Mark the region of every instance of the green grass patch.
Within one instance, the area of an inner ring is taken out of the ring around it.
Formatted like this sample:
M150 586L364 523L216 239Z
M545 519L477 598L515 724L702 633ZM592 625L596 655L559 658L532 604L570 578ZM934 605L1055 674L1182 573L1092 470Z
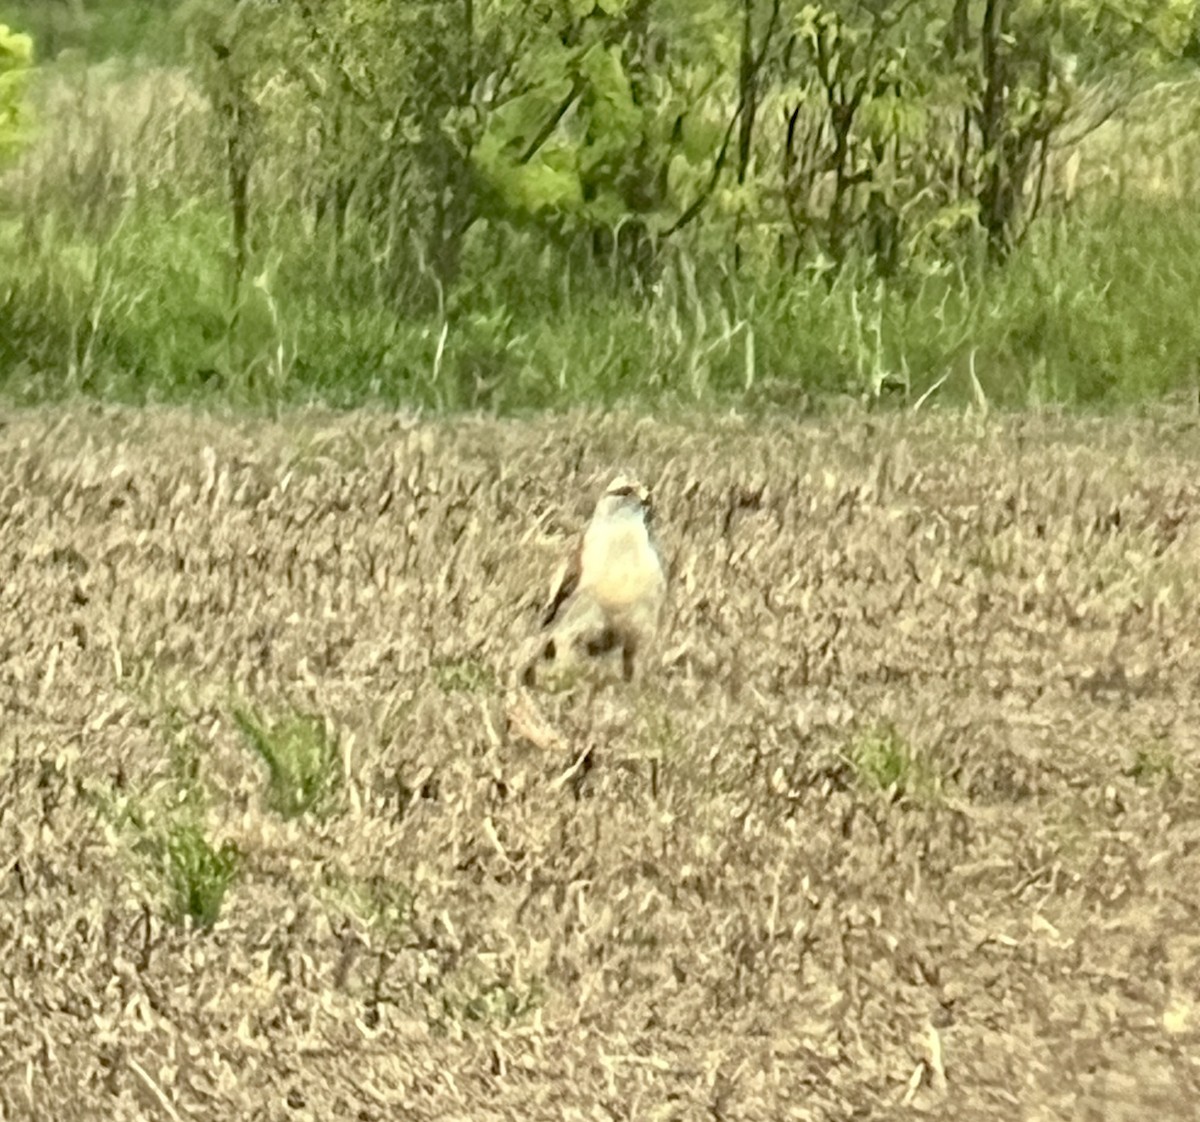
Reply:
M493 1026L506 1027L532 1014L544 1004L546 991L537 977L523 983L511 977L487 976L488 971L466 967L441 991L438 1010L431 1019L434 1029L447 1030L452 1023L461 1026Z
M310 813L319 814L329 811L342 780L340 751L336 739L328 733L324 721L314 716L297 713L269 722L243 709L235 709L233 717L251 749L266 764L268 773L267 800L271 809L285 818L293 818Z
M330 903L351 913L368 926L387 932L398 932L408 928L412 914L413 894L407 886L379 875L359 876L335 868L325 869L322 879L322 893Z
M184 821L172 824L156 847L163 865L163 873L169 896L169 914L177 921L189 920L199 927L211 927L217 920L227 893L239 873L242 855L232 842L226 841L218 848L213 846L198 824Z
M1131 778L1140 786L1154 786L1175 778L1177 771L1177 761L1174 753L1167 744L1161 741L1150 741L1136 747L1124 774Z
M658 296L602 295L500 305L490 302L495 280L453 292L446 315L413 314L354 285L335 290L320 266L320 250L278 224L275 262L234 293L230 280L227 221L218 206L195 205L176 210L140 204L101 241L55 220L0 226L0 395L28 404L79 396L127 402L184 402L256 408L313 401L344 408L367 404L511 413L570 404L653 406L672 403L794 408L835 393L870 398L892 386L890 400L910 403L940 380L932 401L957 404L973 401L976 381L993 406L1114 406L1161 398L1200 386L1200 322L1191 312L1200 300L1200 233L1170 204L1131 203L1078 214L1055 237L1048 226L1003 268L884 288L849 273L833 284L787 276L742 277L733 285L699 281L694 303L679 290L670 263Z
M201 825L200 791L193 783L180 783L179 777L140 793L125 793L107 785L89 787L84 796L117 837L125 840L140 866L149 872L154 892L163 898L165 915L171 921L208 929L217 921L227 894L240 873L242 856L237 846L228 840L215 847Z
M1119 406L1200 391L1200 230L1173 196L1093 195L1069 213L1044 217L1004 266L987 266L968 236L955 264L884 282L853 260L837 275L755 259L734 273L720 243L666 246L647 286L625 284L575 245L548 246L533 236L484 228L468 237L458 278L442 291L397 249L390 258L371 251L370 232L352 226L340 237L271 199L269 182L255 202L248 273L235 282L230 218L218 167L199 157L195 133L186 152L140 145L99 115L79 144L79 160L32 163L24 210L0 217L0 399L29 404L79 397L134 403L185 403L256 409L315 402L338 408L372 405L505 414L572 405L660 408L671 404L797 410L837 394L911 405L929 390L931 404L970 404L981 393L996 407ZM151 77L139 98L167 102L182 88L176 74L155 99ZM67 166L80 162L99 176L80 183ZM177 157L188 170L179 180L163 170ZM169 121L156 121L153 136L169 133Z
M942 780L932 763L892 724L884 724L860 733L850 742L844 753L861 785L867 788L918 798L933 798L942 790Z
M470 657L439 659L433 663L433 677L439 689L446 693L485 693L493 691L496 686L496 678L494 670L484 662Z

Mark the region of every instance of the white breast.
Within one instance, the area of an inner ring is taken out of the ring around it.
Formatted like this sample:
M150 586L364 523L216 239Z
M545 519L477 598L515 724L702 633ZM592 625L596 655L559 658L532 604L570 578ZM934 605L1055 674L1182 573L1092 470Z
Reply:
M603 519L590 526L584 538L581 560L581 589L586 589L599 603L613 610L658 597L662 592L665 582L661 561L641 516L632 512Z

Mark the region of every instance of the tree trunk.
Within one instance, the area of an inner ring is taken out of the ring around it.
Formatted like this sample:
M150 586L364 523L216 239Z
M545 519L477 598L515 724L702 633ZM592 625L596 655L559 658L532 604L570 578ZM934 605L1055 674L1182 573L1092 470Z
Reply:
M1008 102L1007 71L1003 40L1008 28L1008 0L988 0L984 13L981 38L981 61L984 86L979 119L982 155L985 163L982 189L980 193L981 221L987 234L989 254L993 260L1002 260L1007 254L1015 201L1012 156L1006 136Z

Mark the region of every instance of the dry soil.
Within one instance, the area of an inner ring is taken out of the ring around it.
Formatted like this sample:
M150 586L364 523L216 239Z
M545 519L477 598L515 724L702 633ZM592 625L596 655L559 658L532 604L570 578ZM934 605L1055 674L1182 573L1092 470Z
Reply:
M578 417L516 422L417 423L391 416L295 414L271 422L170 412L73 409L7 414L0 432L0 1114L6 1119L712 1119L1182 1120L1196 1118L1200 1091L1200 807L1195 784L1200 751L1200 430L1193 415L1106 419L850 416L802 423ZM519 692L511 674L563 546L581 526L609 472L629 466L651 483L673 584L665 631L640 681L625 686L616 664ZM331 752L311 782L312 809L290 817L235 713L243 711L282 753ZM222 853L233 875L212 926L194 923L219 866Z

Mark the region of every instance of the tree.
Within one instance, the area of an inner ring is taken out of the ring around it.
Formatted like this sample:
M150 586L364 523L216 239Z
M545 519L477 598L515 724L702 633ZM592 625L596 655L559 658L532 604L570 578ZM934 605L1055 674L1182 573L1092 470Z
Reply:
M907 261L935 265L954 235L976 225L984 231L990 258L1001 261L1022 238L1042 204L1054 145L1069 131L1077 137L1119 108L1134 83L1183 52L1195 21L1195 0L1133 0L1117 5L1091 0L937 0L828 0L793 8L776 69L785 122L781 144L782 195L800 255L816 250L838 267L851 252L867 254L881 273L893 273Z
M293 209L326 247L333 277L344 289L364 276L376 294L405 304L443 297L457 276L470 230L500 248L512 230L557 252L581 243L640 276L664 244L683 233L735 262L782 247L795 262L821 260L834 270L852 258L868 261L880 275L944 268L980 230L993 260L1002 260L1020 241L1042 205L1052 153L1062 135L1089 127L1118 105L1125 86L1111 75L1145 75L1183 51L1194 31L1196 0L637 0L299 0L286 6L190 0L209 14L202 52L223 144L239 272L252 242L251 190L271 191L275 214Z

